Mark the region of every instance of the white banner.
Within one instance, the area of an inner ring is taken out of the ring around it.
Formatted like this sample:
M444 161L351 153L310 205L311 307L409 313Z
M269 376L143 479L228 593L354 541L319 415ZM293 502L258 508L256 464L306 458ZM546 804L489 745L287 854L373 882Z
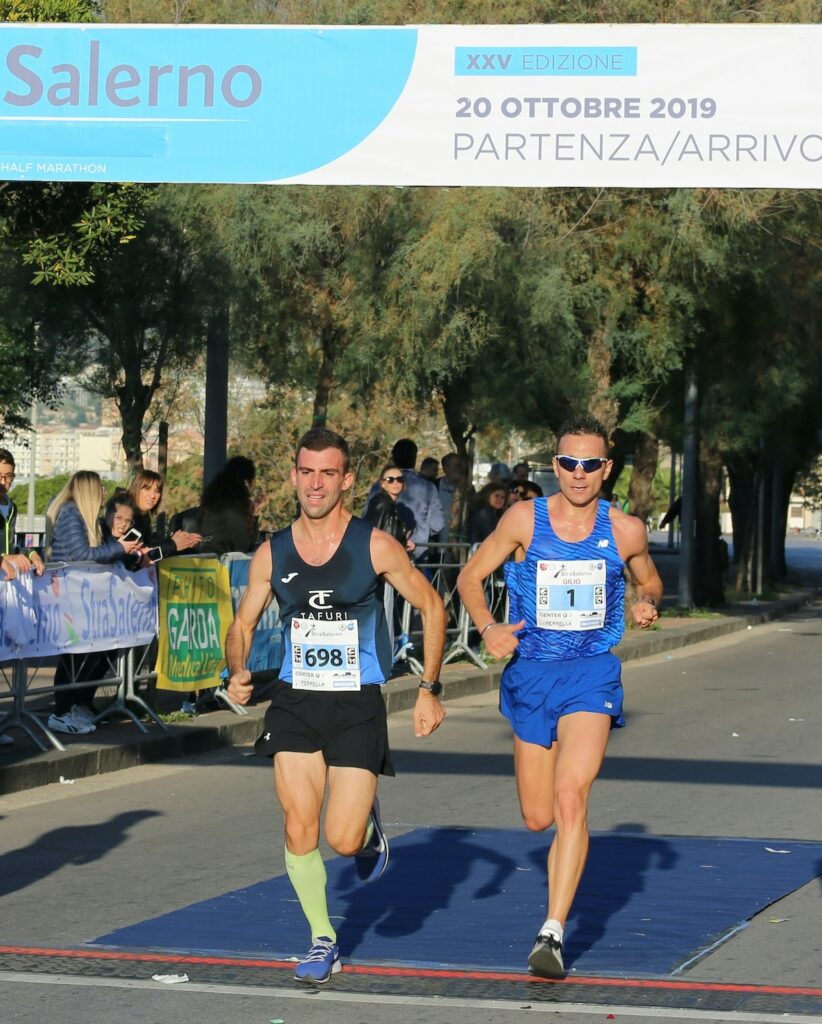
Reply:
M0 24L0 176L11 179L176 182L232 182L412 185L822 188L822 25L561 25L384 27L49 25Z
M90 566L47 569L41 578L29 573L12 581L0 581L0 662L70 653L111 650L149 644L157 633L157 582L154 567L131 573L119 566Z

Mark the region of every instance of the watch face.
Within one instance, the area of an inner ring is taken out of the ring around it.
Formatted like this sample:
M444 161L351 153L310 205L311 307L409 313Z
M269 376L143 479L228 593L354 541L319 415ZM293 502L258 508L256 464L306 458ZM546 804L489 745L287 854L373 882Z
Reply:
M428 691L435 696L439 696L443 689L443 685L439 680L434 682L421 682L420 686Z

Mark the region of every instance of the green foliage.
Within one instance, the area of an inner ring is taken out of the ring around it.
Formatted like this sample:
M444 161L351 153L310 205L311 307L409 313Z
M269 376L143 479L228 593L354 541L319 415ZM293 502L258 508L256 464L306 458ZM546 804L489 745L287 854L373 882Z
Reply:
M50 502L68 481L70 474L65 473L49 477L37 478L35 482L35 514L40 515L44 514ZM26 510L28 501L28 482L22 480L18 477L15 487L11 490L10 494L20 510Z
M295 493L290 477L296 441L311 425L311 406L306 390L284 386L272 390L266 402L235 413L230 424L229 455L241 454L254 460L257 470L257 484L266 499L259 518L264 529L279 529L294 519ZM412 433L419 439L421 455L432 454L439 458L449 448L446 437L436 437L427 427L433 417L431 407L421 410L416 404L393 395L384 387L377 387L366 402L348 391L340 391L331 402L328 425L346 437L351 447L355 484L348 501L349 507L358 514L364 510L369 490L390 453L391 446L398 437ZM194 456L184 462L169 467L163 505L168 515L199 503L202 484L202 460Z
M172 24L205 24L278 23L282 21L277 0L103 0L105 20L110 22Z
M100 6L97 0L0 0L0 21L9 22L69 22L76 23L93 22L99 17Z
M672 23L681 22L706 23L819 22L820 12L818 0L752 0L607 0L593 5L587 0L279 0L276 4L263 2L255 6L262 8L259 21L277 20L287 24L400 25L463 23L468 24L601 23ZM195 7L193 3L154 0L157 9L185 8L188 12ZM237 19L243 21L247 4L238 4L242 12ZM128 7L143 6L132 1Z
M38 477L35 481L35 514L40 515L44 514L52 500L68 481L71 473L63 473L48 477ZM20 510L25 512L28 504L28 480L21 480L18 475L17 481L10 494ZM123 482L110 481L103 479L104 500L111 496L119 486L124 486Z
M163 506L170 518L170 513L179 512L199 504L202 487L203 473L202 458L198 456L191 456L183 461L169 466L166 476L163 499Z
M795 492L803 498L807 506L814 510L822 509L822 466L817 459L808 470L800 475L795 486Z
M146 186L95 184L88 185L23 183L12 185L8 183L2 197L8 210L2 230L10 240L23 241L22 263L36 268L32 278L34 284L46 283L68 287L89 285L94 281L97 265L115 256L118 248L132 241L143 224L143 206L151 192Z
M1 254L0 259L0 302L4 311L0 324L0 437L26 430L28 426L28 413L34 400L50 405L59 399L59 376L71 363L71 357L56 337L46 337L38 327L47 311L47 298L42 289L32 287L14 254Z

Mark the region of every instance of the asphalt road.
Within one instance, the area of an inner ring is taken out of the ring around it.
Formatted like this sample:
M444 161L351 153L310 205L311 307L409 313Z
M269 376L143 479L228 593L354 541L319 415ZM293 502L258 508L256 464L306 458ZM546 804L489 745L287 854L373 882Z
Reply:
M481 979L373 978L344 973L318 993L297 989L284 971L256 975L224 969L189 970L190 982L172 987L153 982L149 964L110 965L42 952L83 948L93 937L282 873L282 826L273 799L269 766L237 748L182 762L149 766L0 797L0 1017L3 1024L126 1022L197 1024L303 1024L374 1024L378 1022L452 1024L518 1022L535 1015L581 1024L608 1019L715 1021L822 1020L822 943L820 878L783 897L731 938L677 976L677 989L603 988L594 984L539 986L526 981L491 985ZM782 620L670 655L630 664L624 670L629 724L613 736L604 771L593 792L590 827L597 832L638 832L655 837L726 837L820 841L822 813L819 796L819 667L822 654L822 606ZM384 818L394 836L425 826L521 829L512 777L509 732L490 694L449 703L447 722L434 738L414 741L408 713L392 716L389 727L399 777L381 783ZM535 906L532 919L509 922L530 935L541 921L542 906ZM294 953L302 952L306 936L294 936Z

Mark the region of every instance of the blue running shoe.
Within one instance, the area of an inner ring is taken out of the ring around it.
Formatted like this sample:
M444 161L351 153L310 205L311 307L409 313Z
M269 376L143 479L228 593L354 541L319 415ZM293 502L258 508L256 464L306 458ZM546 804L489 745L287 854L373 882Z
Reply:
M323 936L315 938L306 956L297 964L294 975L295 981L319 985L328 982L332 974L339 972L342 968L339 956L339 949L337 944L327 937Z
M375 880L381 876L387 866L389 858L389 847L387 838L381 824L379 802L375 796L370 816L373 823L372 835L366 844L354 858L356 870L360 879L366 882Z

